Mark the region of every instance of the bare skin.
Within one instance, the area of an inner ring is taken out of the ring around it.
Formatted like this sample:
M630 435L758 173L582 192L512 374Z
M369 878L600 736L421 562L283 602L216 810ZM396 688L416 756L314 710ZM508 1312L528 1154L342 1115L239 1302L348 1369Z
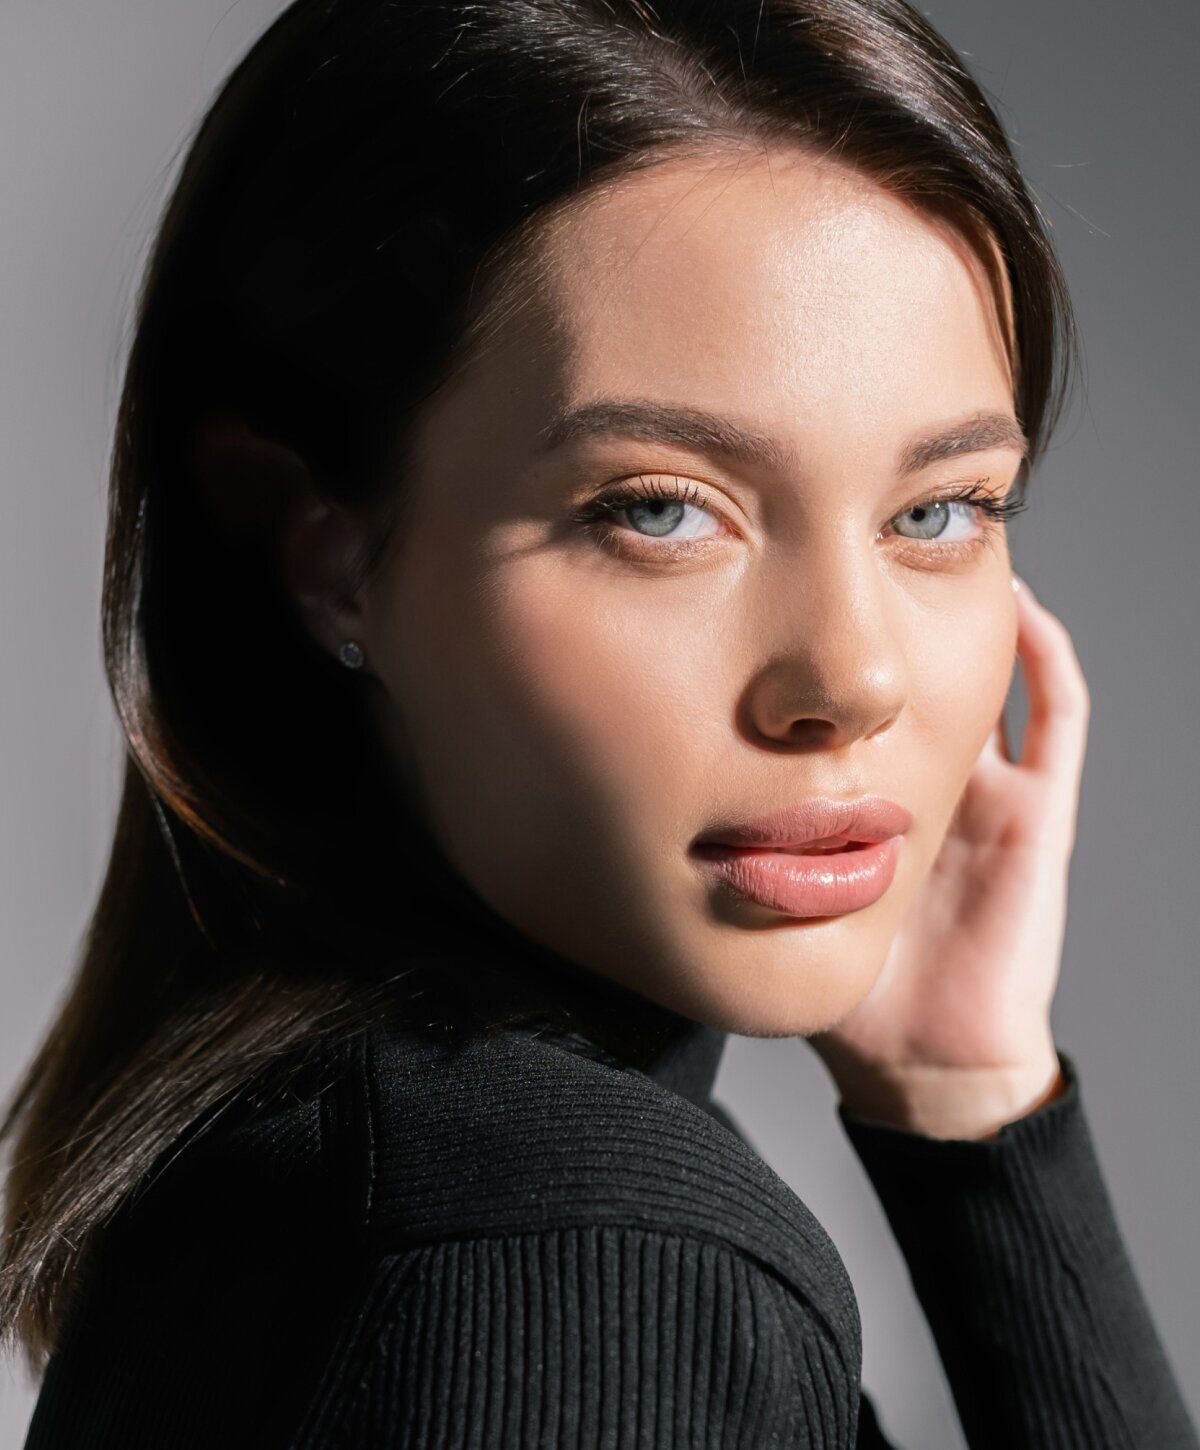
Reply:
M295 596L314 634L332 654L347 637L363 644L382 731L421 785L439 843L483 898L531 937L687 1016L742 1035L802 1035L826 1063L845 1102L870 1116L938 1136L985 1137L1042 1101L1060 1081L1048 1015L1058 976L1088 694L1065 627L1031 598L1015 593L1004 527L971 505L953 504L943 536L921 536L909 511L970 483L1002 500L1018 472L1020 450L1003 441L901 473L905 446L983 412L1015 417L1004 335L979 259L953 233L853 170L791 150L746 149L740 155L669 160L579 201L556 219L545 243L547 285L429 405L418 436L413 521L373 581L354 593L340 574L359 523L313 503L296 517L285 541ZM836 917L802 920L718 893L687 849L717 819L745 819L821 793L846 798L872 792L912 811L892 887L871 906ZM750 463L708 447L605 431L546 448L546 430L565 409L621 399L702 410L771 440L779 457ZM639 478L689 500L670 516L633 508L586 525L576 517L589 501ZM1033 703L1022 761L1010 761L997 724L1018 655Z

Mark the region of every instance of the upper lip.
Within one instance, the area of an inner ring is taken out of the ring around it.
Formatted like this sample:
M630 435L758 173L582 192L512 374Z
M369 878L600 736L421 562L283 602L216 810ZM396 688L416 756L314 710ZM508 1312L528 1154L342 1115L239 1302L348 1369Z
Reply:
M905 832L913 822L912 813L899 804L878 795L867 795L849 799L816 797L748 821L718 825L697 838L697 844L720 844L738 847L796 848L832 836L841 836L852 842L875 843Z

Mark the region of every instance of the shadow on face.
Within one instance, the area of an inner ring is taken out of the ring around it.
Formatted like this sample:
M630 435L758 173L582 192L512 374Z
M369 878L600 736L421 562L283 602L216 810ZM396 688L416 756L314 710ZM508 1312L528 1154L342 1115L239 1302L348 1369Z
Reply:
M417 441L411 524L365 601L367 650L383 688L382 726L419 780L438 841L482 897L524 932L582 964L700 1021L750 1035L802 1034L833 1025L871 990L899 921L924 880L972 767L1001 710L1013 669L1016 624L1004 522L950 495L1006 496L1021 465L1003 335L981 261L951 230L856 172L795 150L667 159L570 205L538 241L547 284L429 405ZM870 904L832 915L792 915L731 889L692 848L702 832L824 795L847 799L881 794L911 811L890 886Z

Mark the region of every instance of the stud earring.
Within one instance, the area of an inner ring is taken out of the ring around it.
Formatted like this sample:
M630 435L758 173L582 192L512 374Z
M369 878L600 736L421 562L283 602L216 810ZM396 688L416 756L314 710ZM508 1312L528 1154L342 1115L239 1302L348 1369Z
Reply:
M364 652L359 643L353 640L346 640L339 646L339 658L344 665L351 669L358 669L362 667L364 660Z

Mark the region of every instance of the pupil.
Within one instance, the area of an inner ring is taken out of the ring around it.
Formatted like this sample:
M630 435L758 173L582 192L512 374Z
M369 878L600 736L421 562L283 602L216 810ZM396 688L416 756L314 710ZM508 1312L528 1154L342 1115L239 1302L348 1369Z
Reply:
M662 536L678 525L682 517L684 505L670 500L654 499L639 504L631 511L631 515L642 514L649 517L643 517L642 522L648 525L651 536Z
M907 512L911 520L919 526L936 522L940 525L935 533L924 535L920 537L933 537L943 529L947 520L950 506L948 501L939 501L931 505L914 505Z

